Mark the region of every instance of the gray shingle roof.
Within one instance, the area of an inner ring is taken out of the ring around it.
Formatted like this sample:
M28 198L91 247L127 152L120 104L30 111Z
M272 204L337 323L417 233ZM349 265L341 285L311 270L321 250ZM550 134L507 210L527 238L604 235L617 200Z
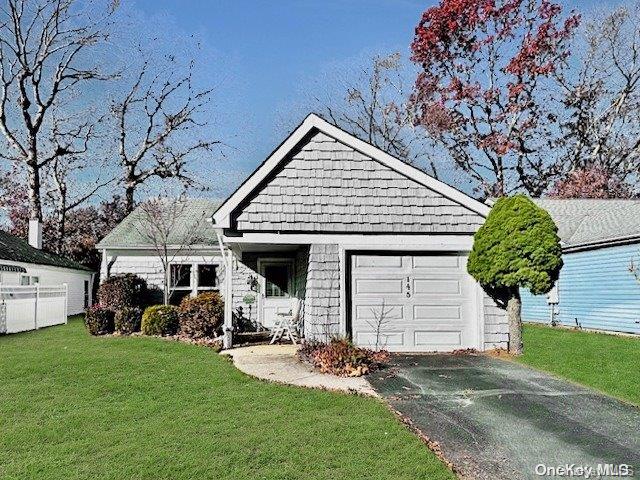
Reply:
M595 243L606 243L610 241L636 237L640 237L640 200L605 199L548 199L533 199L535 203L549 212L559 229L559 235L566 248Z
M219 206L222 201L209 199L186 199L181 215L169 237L169 245L183 245L186 237L190 239L193 244L193 229L197 228L200 232L199 236L204 244L215 244L216 235L211 222L207 221ZM99 242L96 248L123 248L151 246L149 239L145 237L142 223L145 218L144 212L139 206Z
M0 259L35 264L67 268L79 270L92 271L91 269L74 261L61 256L32 247L27 241L3 231L0 231Z

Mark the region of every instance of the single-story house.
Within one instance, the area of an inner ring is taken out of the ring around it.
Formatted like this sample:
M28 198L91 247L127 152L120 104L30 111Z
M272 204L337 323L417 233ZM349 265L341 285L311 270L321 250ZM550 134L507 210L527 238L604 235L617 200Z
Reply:
M102 251L102 261L100 275L101 280L113 275L129 273L133 273L144 279L151 286L163 290L165 271L163 262L169 262L167 275L173 280L170 289L170 303L178 305L184 296L194 296L201 292L210 290L219 291L223 275L224 263L213 226L209 220L212 214L220 205L221 201L206 199L183 199L177 217L171 219L172 227L166 238L162 238L162 244L151 235L144 224L150 220L140 205L95 246ZM168 246L166 256L162 251L164 246ZM191 233L198 229L197 238Z
M67 285L67 315L82 313L92 302L92 289L94 273L91 269L64 257L42 250L41 228L38 222L30 222L29 242L0 230L0 286L29 286L37 284L43 286L56 286Z
M548 211L556 223L563 248L564 265L555 288L550 295L532 296L527 291L522 292L523 308L522 316L525 321L549 323L553 320L561 325L603 330L640 334L640 282L630 270L630 266L640 267L640 200L560 199L533 199L538 205Z
M200 268L214 264L217 280L214 286L225 296L225 345L231 347L234 318L242 316L267 328L272 327L279 313L298 312L306 338L327 338L334 335L350 336L357 345L381 345L393 351L449 351L466 348L483 349L508 348L508 328L505 315L466 271L467 257L473 243L473 235L488 215L489 207L312 114L308 116L220 206L199 204L197 208L209 208L212 219L206 231L209 240L173 263L187 263L191 273L183 288L193 295L199 290ZM149 279L163 278L161 260L150 255L150 246L130 237L135 213L97 245L103 252L102 278L117 272L135 272Z

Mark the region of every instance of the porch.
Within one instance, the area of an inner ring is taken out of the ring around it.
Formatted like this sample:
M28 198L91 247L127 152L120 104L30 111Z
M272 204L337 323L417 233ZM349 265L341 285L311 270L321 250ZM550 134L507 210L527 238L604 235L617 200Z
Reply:
M229 347L233 345L233 333L247 330L271 331L283 316L297 316L299 333L302 337L328 339L339 332L340 270L337 245L275 244L257 244L235 243L228 239L225 243L228 250L227 262L233 274L225 278L225 296L233 300L225 303L225 330Z

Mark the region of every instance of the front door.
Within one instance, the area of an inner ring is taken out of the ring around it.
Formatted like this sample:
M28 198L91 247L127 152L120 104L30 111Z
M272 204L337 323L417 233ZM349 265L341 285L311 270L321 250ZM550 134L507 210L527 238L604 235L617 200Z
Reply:
M260 287L259 322L266 328L273 328L279 313L287 313L291 312L295 305L294 284L294 265L292 259L259 259L258 264L261 284Z

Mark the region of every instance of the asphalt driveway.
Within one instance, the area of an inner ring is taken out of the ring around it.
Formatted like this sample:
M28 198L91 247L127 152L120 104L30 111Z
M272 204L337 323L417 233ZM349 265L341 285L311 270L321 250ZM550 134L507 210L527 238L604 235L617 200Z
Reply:
M463 478L492 479L542 478L536 474L536 466L543 464L549 467L569 465L594 467L592 478L598 478L595 473L598 464L625 464L635 467L636 476L640 476L640 409L591 390L516 363L478 355L398 355L393 358L393 368L370 375L370 383L397 411L409 418L426 437L438 443L445 457L453 463Z

